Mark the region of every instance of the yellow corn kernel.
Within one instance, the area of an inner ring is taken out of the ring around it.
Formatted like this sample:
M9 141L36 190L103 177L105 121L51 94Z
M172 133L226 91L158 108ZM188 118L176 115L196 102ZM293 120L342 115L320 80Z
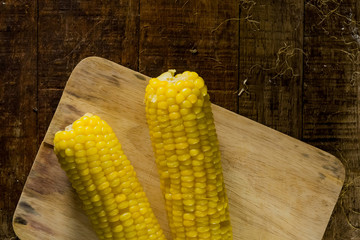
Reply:
M186 236L192 238L198 237L197 236L198 233L195 231L188 231L190 232L186 232Z
M195 221L189 220L185 220L184 219L183 224L185 227L190 227L195 225Z
M158 77L151 79L145 93L146 116L160 177L161 187L165 200L170 228L174 239L231 239L232 235L229 219L229 211L222 173L219 147L212 113L210 100L204 80L194 72L186 72L175 75L175 70L170 70ZM214 224L219 226L218 230L209 227Z
M122 151L121 146L109 125L98 117L89 113L72 123L72 129L56 132L54 139L54 150L62 167L65 171L70 181L83 203L83 208L90 219L95 231L98 235L100 239L133 239L136 237L146 239L150 239L154 236L158 239L166 239L142 189L133 168ZM145 224L147 231L139 232L134 225L135 219L137 224Z
M195 220L195 216L193 214L189 213L185 213L183 217L185 220Z

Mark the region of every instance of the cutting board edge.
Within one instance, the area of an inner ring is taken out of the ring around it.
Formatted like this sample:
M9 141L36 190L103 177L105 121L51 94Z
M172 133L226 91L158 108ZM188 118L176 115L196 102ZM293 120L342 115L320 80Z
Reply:
M113 61L101 57L95 56L90 56L83 59L79 62L76 65L72 71L66 82L65 86L60 98L58 105L59 106L62 102L64 94L65 94L69 84L71 84L71 83L74 78L74 74L75 76L77 71L79 68L80 70L82 65L86 65L90 62L91 63L95 63L99 61L104 62L108 65L122 68L127 71L131 71L137 78L138 79L142 81L146 81L150 79L150 77L136 71L132 69L126 67ZM49 131L51 125L52 125L54 117L58 114L59 108L57 107L47 130L44 137L43 142L52 146L53 146L52 140L50 136L48 135L52 132ZM74 121L76 120L75 118Z
M274 129L261 123L257 122L253 120L236 113L233 112L218 105L214 104L212 104L213 109L215 107L219 112L219 110L225 112L226 114L230 114L234 116L234 117L241 118L241 119L259 127L266 129L273 132L275 134L277 134L288 138L295 142L308 145L308 147L318 151L323 157L332 161L338 166L337 172L338 172L339 179L342 187L344 183L346 176L346 170L344 165L341 161L340 159L326 151L314 146L302 141L301 140L281 132ZM216 123L216 114L214 114L215 118L215 125Z
M25 195L24 189L26 189L29 181L30 181L30 174L33 170L34 167L36 163L36 161L40 154L42 149L48 145L50 145L47 147L52 147L52 146L43 141L42 141L40 145L36 155L33 162L32 166L26 179L25 183L18 201L13 215L12 222L12 226L15 233L18 238L23 239L22 233L21 231L18 231L18 226L15 221L19 214L17 213L20 211L19 208L21 206L19 206L22 201L23 197L23 195Z

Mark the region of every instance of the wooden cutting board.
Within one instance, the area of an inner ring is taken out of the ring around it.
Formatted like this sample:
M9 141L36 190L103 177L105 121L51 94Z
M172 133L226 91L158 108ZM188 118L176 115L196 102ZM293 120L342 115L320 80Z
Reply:
M343 184L344 178L344 168L340 161L330 154L215 105L212 106L221 149L225 183L229 199L231 220L233 228L234 239L322 239L322 237ZM59 165L53 151L53 137L55 132L62 129L87 112L95 113L111 125L123 146L124 151L133 165L164 231L170 240L164 205L159 186L159 181L145 118L145 109L143 101L145 87L149 78L139 73L99 57L89 57L80 62L71 74L57 109L36 158L24 188L13 218L13 226L16 233L21 239L43 239L90 240L96 238L87 218L80 209L80 202Z

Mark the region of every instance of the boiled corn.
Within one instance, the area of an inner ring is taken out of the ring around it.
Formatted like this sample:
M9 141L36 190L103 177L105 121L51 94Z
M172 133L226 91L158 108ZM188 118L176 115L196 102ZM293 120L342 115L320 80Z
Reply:
M162 191L165 198L167 214L173 238L178 239L232 239L232 232L229 215L228 202L223 179L219 147L208 93L204 80L194 72L186 72L176 75L174 70L169 70L158 77L151 79L146 89L145 97L147 122L149 127L152 144L160 177Z
M64 131L60 131L55 134L54 141L54 150L62 167L65 171L73 187L82 201L84 210L90 219L94 229L100 239L165 239L162 231L157 220L154 215L147 198L137 178L133 167L123 152L119 142L110 126L104 121L97 116L90 114L86 114L74 123Z

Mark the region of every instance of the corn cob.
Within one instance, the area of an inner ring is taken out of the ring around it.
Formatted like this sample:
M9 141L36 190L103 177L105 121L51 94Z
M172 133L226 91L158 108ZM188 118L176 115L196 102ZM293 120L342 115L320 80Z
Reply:
M154 215L147 198L137 178L133 167L130 162L124 154L122 148L111 127L97 116L89 114L86 114L70 126L64 131L60 131L55 134L54 141L54 150L62 167L65 171L73 187L76 191L83 204L83 208L90 219L94 229L100 239L165 239L162 231L157 220Z
M165 200L168 219L173 239L232 239L232 231L229 218L228 201L224 185L219 147L208 93L203 79L194 72L186 72L174 76L176 70L169 70L158 77L151 79L146 89L145 97L147 122L149 127L152 144L161 181L161 187Z

